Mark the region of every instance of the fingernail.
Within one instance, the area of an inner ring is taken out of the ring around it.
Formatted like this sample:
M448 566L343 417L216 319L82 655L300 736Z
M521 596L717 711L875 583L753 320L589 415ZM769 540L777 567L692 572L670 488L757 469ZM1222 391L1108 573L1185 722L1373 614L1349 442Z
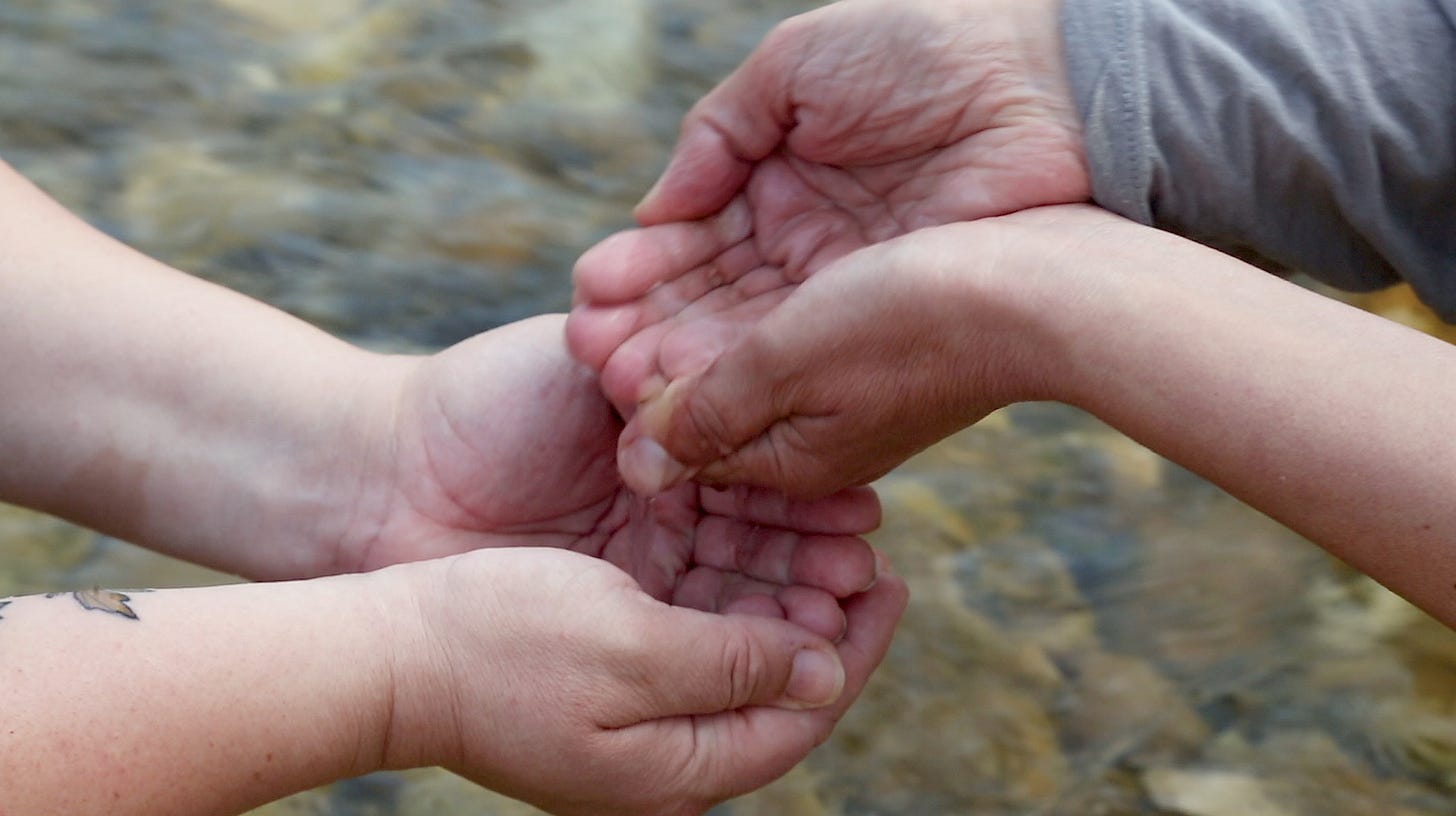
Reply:
M845 678L843 666L837 656L815 649L802 649L794 658L789 681L785 693L787 706L797 708L819 708L830 704L837 700L843 688Z
M670 157L667 165L654 183L634 207L634 213L638 212L644 207L648 205L658 196L666 178L673 172L673 167L678 158L678 153L674 150L674 154Z
M657 194L663 183L663 176L660 176L638 202L633 209L639 209L653 199ZM664 177L667 171L664 170Z
M867 583L859 589L857 590L856 594L861 594L872 590L877 584L880 575L878 562L876 562L875 569Z
M638 404L651 402L659 398L666 390L668 383L666 379L659 374L649 374L640 384L637 391Z
M877 549L872 550L874 557L873 559L874 565L873 573L867 585L862 588L859 592L867 592L876 585L882 573L889 568L889 563L887 557Z
M644 495L655 495L681 481L687 474L687 468L670 457L662 446L649 437L643 437L630 444L622 453L622 471L634 490Z

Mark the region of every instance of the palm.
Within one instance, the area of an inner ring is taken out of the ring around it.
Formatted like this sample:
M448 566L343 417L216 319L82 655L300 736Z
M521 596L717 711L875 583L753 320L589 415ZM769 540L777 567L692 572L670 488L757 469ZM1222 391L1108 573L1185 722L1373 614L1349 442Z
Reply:
M363 568L496 546L540 546L566 548L604 558L632 576L651 596L704 609L761 608L774 595L787 613L814 616L828 612L823 594L803 591L808 586L842 596L863 588L873 574L873 555L855 534L867 531L878 518L873 496L854 492L819 502L790 504L763 490L713 491L688 485L648 502L623 487L615 467L615 444L621 426L590 373L572 363L562 347L559 316L521 322L473 339L430 358L415 375L400 414L393 508L368 550L358 555Z
M760 261L782 267L791 278L801 279L852 251L927 227L1003 214L1044 204L1076 201L1085 196L1085 189L1070 166L1078 159L1039 122L1000 126L993 124L998 111L980 111L975 104L933 98L929 108L890 118L883 131L859 135L851 142L837 132L821 133L801 123L802 135L753 166L740 192L749 216L747 225ZM932 130L948 141L915 141L908 134ZM848 111L845 116L862 119L869 111Z
M793 285L849 253L918 229L1017 211L1036 206L1085 200L1091 192L1076 114L1062 72L1055 3L1039 0L845 0L793 19L776 29L744 64L688 113L672 163L636 213L645 228L613 236L583 257L577 268L578 298L593 308L574 315L570 331L573 354L599 371L608 367L603 381L618 408L627 411L652 388L653 374L701 365L709 356L700 349L648 351L661 329L639 339L632 336L686 310L735 314L718 325L742 326L764 310L733 305L778 287ZM698 336L689 346L721 345L721 339ZM719 287L733 289L698 303Z
M777 28L744 64L688 113L674 161L637 213L645 226L712 216L739 192L746 193L756 243L767 259L782 263L796 274L806 274L854 249L920 228L1088 198L1090 185L1080 143L1079 126L1062 72L1054 3L1035 0L848 0L796 18Z

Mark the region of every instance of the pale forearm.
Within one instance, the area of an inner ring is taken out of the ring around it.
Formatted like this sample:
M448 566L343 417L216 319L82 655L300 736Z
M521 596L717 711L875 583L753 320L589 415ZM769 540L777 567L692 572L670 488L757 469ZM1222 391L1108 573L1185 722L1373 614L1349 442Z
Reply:
M378 769L384 750L391 690L383 631L367 575L294 583L126 593L128 600L109 594L17 598L0 608L0 750L0 812L11 814L231 814L316 785Z
M269 527L278 516L312 517L317 539L326 540L342 522L334 514L339 486L329 478L339 439L349 435L369 379L371 357L278 310L166 267L122 246L76 219L0 164L0 290L0 460L0 499L35 507L212 566L254 576L285 577L318 572L320 552L298 545L298 530Z
M1393 588L1449 624L1456 626L1456 516L1450 509L1456 481L1449 464L1456 456L1451 407L1456 401L1456 348L1288 283L1208 249L1147 230L1137 239L1104 242L1063 265L1075 287L1093 294L1057 315L1066 397L1159 452L1197 472Z

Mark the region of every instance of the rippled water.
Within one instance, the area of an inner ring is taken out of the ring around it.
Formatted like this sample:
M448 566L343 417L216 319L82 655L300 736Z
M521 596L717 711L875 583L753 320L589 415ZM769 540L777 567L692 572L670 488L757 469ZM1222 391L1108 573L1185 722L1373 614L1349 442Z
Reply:
M569 267L580 250L628 221L628 210L664 162L680 113L749 50L773 22L815 2L701 0L5 0L0 5L0 152L85 217L160 258L283 307L336 333L378 348L431 349L528 314L566 307ZM1005 411L930 451L884 481L888 524L876 538L913 582L914 601L888 661L832 740L781 782L721 808L721 814L1189 814L1196 816L1435 814L1456 811L1456 636L1270 521L1075 410L1030 404ZM227 579L21 510L0 509L0 596L86 584L175 586ZM435 770L348 781L258 810L257 814L513 814L534 812ZM1383 299L1379 308L1420 320L1405 301Z

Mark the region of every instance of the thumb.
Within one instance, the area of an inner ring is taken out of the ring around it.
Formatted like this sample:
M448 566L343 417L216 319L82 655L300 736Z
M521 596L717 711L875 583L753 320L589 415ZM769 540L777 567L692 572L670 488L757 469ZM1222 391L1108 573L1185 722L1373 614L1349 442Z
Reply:
M780 384L795 382L798 359L778 350L772 325L760 325L746 336L726 346L711 362L700 367L698 372L674 378L659 393L641 402L619 438L618 463L624 482L641 495L656 495L695 476L702 468L736 452L757 439L788 413ZM770 472L744 474L768 486L776 486L776 473Z
M796 47L785 44L784 37L771 35L739 67L693 107L685 117L674 152L661 177L635 209L636 220L643 226L700 219L716 212L731 200L747 179L754 164L772 153L794 125L790 92L793 73L792 53Z
M686 608L663 606L649 652L631 676L643 679L642 687L650 710L643 712L644 718L727 712L750 706L766 706L797 710L819 708L836 703L845 687L845 670L837 651L828 641L786 621L748 615L716 614Z

